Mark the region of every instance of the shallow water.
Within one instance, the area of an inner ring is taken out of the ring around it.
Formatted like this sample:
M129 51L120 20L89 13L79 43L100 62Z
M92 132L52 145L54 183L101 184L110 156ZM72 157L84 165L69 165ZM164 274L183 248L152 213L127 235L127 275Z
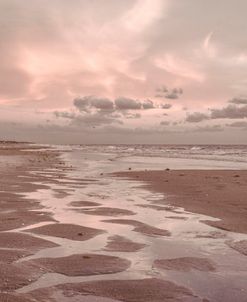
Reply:
M17 292L24 293L37 289L60 284L94 280L131 279L138 279L150 277L155 277L167 279L191 289L196 295L216 302L231 301L246 302L247 292L247 265L246 257L226 245L226 240L238 240L247 239L246 235L221 231L200 222L202 220L214 220L209 217L187 212L180 208L171 207L163 211L139 206L166 200L166 196L146 190L140 182L116 178L106 173L117 171L127 171L131 166L131 170L177 168L221 168L230 169L245 168L245 163L240 161L220 161L207 159L183 158L178 159L155 156L137 156L128 154L134 150L127 150L127 157L115 149L108 149L103 152L95 152L79 146L72 148L64 148L61 157L71 169L63 171L65 177L59 178L56 170L36 171L51 178L50 189L41 190L28 194L28 198L39 200L46 210L53 213L55 219L61 223L71 223L104 230L107 232L86 241L75 241L62 238L39 235L34 234L34 236L47 239L59 244L59 246L42 250L31 256L22 259L21 261L46 257L62 257L82 253L93 253L117 256L131 260L131 266L128 270L121 273L80 277L68 277L60 274L48 273L44 275L37 281L28 286L22 288ZM216 272L202 272L198 271L186 272L177 272L153 268L152 264L155 259L185 257L205 257L213 261L216 265ZM95 215L88 215L71 206L73 201L85 201L98 202L101 206L125 209L133 211L135 215L114 217ZM136 220L171 232L171 237L150 236L132 231L134 226L109 223L102 221L115 218ZM121 235L135 242L147 244L146 247L136 252L113 252L104 250L109 237L115 235ZM47 224L43 222L38 224L17 230L20 231ZM218 232L216 238L210 238L211 232ZM56 186L52 182L55 178L59 182ZM110 299L100 300L95 301L110 302ZM68 301L78 301L74 298Z

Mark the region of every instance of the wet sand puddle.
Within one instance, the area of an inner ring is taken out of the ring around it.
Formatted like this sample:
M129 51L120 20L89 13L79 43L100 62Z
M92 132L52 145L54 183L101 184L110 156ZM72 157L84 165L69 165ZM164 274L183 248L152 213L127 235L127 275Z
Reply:
M149 278L159 278L170 281L190 289L198 297L187 301L202 301L203 297L211 301L246 301L247 293L247 268L246 257L228 246L225 242L246 239L246 235L231 233L216 229L200 222L202 220L213 220L210 217L189 213L180 208L175 208L164 203L165 195L152 193L141 187L142 183L121 179L117 179L106 173L114 171L127 170L129 166L128 162L112 160L113 154L84 154L79 150L63 153L62 158L71 169L64 169L62 178L57 176L57 170L42 171L42 175L57 181L48 188L29 194L29 198L37 200L44 206L46 211L53 213L53 217L58 223L67 225L71 224L104 231L86 240L56 237L49 234L42 234L42 228L54 222L43 222L16 230L28 234L54 242L57 246L44 249L24 258L18 261L38 261L45 258L57 258L83 254L93 254L118 257L127 260L131 263L129 267L121 271L105 271L84 275L71 275L49 271L45 273L36 281L18 290L17 293L28 293L34 290L63 284L105 280L133 280ZM66 298L58 291L54 295L56 301L81 301L75 297ZM98 297L91 299L88 295L83 301L112 302L112 299ZM146 168L141 164L136 164L132 162L131 167L136 170ZM152 169L157 169L159 165L154 165ZM79 230L77 236L82 235ZM36 232L38 227L40 231Z

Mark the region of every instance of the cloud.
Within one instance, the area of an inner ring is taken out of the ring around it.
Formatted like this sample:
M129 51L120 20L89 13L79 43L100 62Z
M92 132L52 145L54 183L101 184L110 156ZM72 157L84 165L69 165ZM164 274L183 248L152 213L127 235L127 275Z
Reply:
M74 106L81 111L83 111L87 112L91 109L94 108L99 109L103 111L109 111L113 110L113 102L107 98L101 98L93 96L86 96L84 97L79 97L74 99Z
M140 33L142 31L146 29L154 22L159 19L163 17L164 7L166 5L166 1L162 0L139 0L135 1L132 9L126 14L122 20L124 25L130 30L134 32Z
M162 86L156 89L157 94L156 95L157 98L174 99L178 99L183 93L183 89L181 88L177 88L169 89L164 85L162 85Z
M240 119L247 118L247 105L245 106L241 106L241 107L233 105L229 105L221 109L210 109L211 113L210 117L212 118L210 119L226 119L224 118L233 119Z
M66 110L57 110L53 112L56 118L62 118L70 120L71 125L76 126L85 126L94 127L103 125L116 123L123 124L123 120L140 119L142 116L140 112L145 110L156 108L152 100L148 100L142 101L129 98L125 97L121 97L117 98L113 101L108 98L93 96L89 95L89 96L78 97L73 100L74 109Z
M113 101L107 98L98 97L94 96L85 96L83 97L78 97L74 99L73 103L74 105L79 111L84 112L88 112L93 109L99 110L107 112L119 111L140 110L154 109L156 107L153 102L154 101L148 100L142 101L129 98L125 97L121 97L117 98Z
M216 48L213 44L212 42L212 38L214 33L212 31L208 33L204 40L202 44L202 49L207 57L209 58L213 58L215 57L217 53L217 49Z
M151 100L147 100L143 102L142 105L143 109L151 109L155 108L154 105L154 104Z
M210 113L208 114L197 112L187 114L185 121L191 123L198 123L202 121L212 119L210 120L219 119L242 119L247 118L247 105L243 106L229 105L228 106L218 109L213 108L209 109Z
M210 117L206 114L198 112L193 112L195 113L189 113L186 118L186 120L185 118L186 122L193 123L198 123L204 120L210 119L208 118Z
M190 81L202 83L204 80L204 76L197 67L192 64L191 64L190 60L183 59L172 52L170 53L166 51L164 55L157 56L155 60L155 65L159 68L165 71L171 75L177 77L177 78L181 78L186 81L186 80L190 80Z
M156 91L159 93L165 93L169 92L168 88L164 85L161 86L156 89Z
M193 130L195 132L217 132L224 131L224 129L222 125L206 125L208 126L205 126L201 127L203 126L198 127Z
M147 110L152 109L159 108L159 105L155 104L153 101L148 99L143 101L139 100L135 100L123 97L119 98L118 97L115 101L115 109L118 110L124 110L122 111L129 110Z
M54 116L62 118L69 119L71 120L70 125L75 126L94 127L103 125L108 124L116 123L121 124L123 123L121 119L122 115L120 115L115 112L114 103L110 99L101 97L93 96L86 96L82 97L78 97L74 99L73 103L75 112L70 110L66 111L54 111Z
M32 82L32 77L24 70L16 67L12 67L11 64L9 67L5 67L1 66L2 65L4 64L0 63L1 71L0 76L0 97L3 98L11 99L16 98L21 98L25 97L28 93ZM0 54L1 56L1 51Z
M169 109L173 106L170 104L162 104L161 107L163 109Z
M79 97L74 99L73 103L76 108L80 111L88 112L88 108L90 105L90 100L91 96L87 96L85 97L81 97L83 98Z
M86 96L82 97L79 97L74 99L74 106L80 111L88 112L92 109L99 109L102 111L125 111L134 110L151 109L155 108L154 103L150 100L141 101L132 99L131 98L121 97L117 98L113 101L107 98L104 98L92 96Z
M160 125L165 126L171 125L170 124L170 122L168 121L162 121L161 120Z
M142 107L142 105L140 101L131 99L132 98L120 97L116 99L115 100L115 105L117 110L140 110Z
M79 115L74 117L72 121L71 125L78 126L94 127L99 126L112 124L116 123L117 124L123 124L123 122L117 118L111 115L106 116L99 113L94 113L90 115Z
M141 114L139 113L128 113L124 114L124 117L128 119L137 119L141 118Z
M166 94L165 95L164 97L168 99L178 99L181 94L183 94L183 90L180 88L174 88L174 89Z
M237 98L234 98L229 101L229 103L241 105L239 104L247 104L247 98L241 97Z
M247 129L247 122L245 121L236 121L238 122L234 122L230 124L227 124L227 126L236 128L240 128Z
M106 98L102 99L103 98L96 98L92 100L91 103L92 106L98 109L105 110L112 110L113 108L113 102Z
M164 96L166 99L178 99L178 94L172 92L167 94Z
M58 118L74 119L76 117L75 113L66 111L54 111L54 115Z

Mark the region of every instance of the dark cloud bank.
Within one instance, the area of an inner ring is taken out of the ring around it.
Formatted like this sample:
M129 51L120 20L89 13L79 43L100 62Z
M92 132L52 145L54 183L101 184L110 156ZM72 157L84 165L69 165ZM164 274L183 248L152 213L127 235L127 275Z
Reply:
M201 122L205 120L228 119L243 119L247 118L247 99L245 98L235 98L231 100L230 100L228 105L220 109L216 108L209 109L209 113L195 112L187 114L186 121L186 122L193 123L197 123Z
M73 102L74 108L70 111L55 111L54 114L56 118L62 118L71 120L71 124L77 125L84 124L90 126L98 126L106 124L114 124L112 123L123 124L125 119L137 119L141 118L141 112L147 110L160 108L163 109L167 109L171 108L171 104L159 105L155 105L153 101L148 99L143 101L125 97L119 97L114 100L107 98L93 96L76 97Z
M156 96L157 98L172 99L178 99L183 93L183 89L181 88L177 88L169 89L165 86L164 85L158 88L157 88L156 92L157 92Z

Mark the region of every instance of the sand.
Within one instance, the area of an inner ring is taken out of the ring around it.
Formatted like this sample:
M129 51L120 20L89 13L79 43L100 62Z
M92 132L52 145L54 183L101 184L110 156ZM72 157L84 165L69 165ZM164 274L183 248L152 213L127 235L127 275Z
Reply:
M54 292L62 291L64 296L69 298L73 298L77 301L97 301L97 297L102 297L124 302L198 302L206 302L207 300L197 297L189 290L172 282L155 278L148 278L150 279L134 280L115 280L95 281L60 285L54 288L37 290L30 293L29 296L35 299L35 301L53 301L49 299L54 296Z
M51 221L53 220L50 216L49 214L43 212L37 211L36 212L27 210L25 211L21 210L19 211L15 211L8 213L0 213L0 222L1 220L0 227L0 231L5 231L23 227L27 226L31 224L42 222L47 220Z
M0 262L0 291L13 291L29 284L37 280L43 273L41 269L39 267L33 266L31 262L26 264L20 263L14 263L10 264L8 263Z
M6 263L8 264L19 260L32 254L30 251L19 249L21 250L12 249L14 250L8 249L2 249L4 250L0 250L0 262Z
M159 204L165 205L169 204L173 206L186 208L185 210L192 212L206 215L220 219L220 221L205 221L205 223L224 230L242 233L247 233L247 180L247 170L238 171L228 170L176 170L168 171L155 171L125 172L115 173L114 175L120 177L126 177L145 182L147 188L155 192L164 193L165 197L164 200L159 201Z
M0 291L12 291L22 287L28 285L39 278L43 273L39 266L36 266L31 260L29 263L19 262L17 261L27 256L32 254L36 251L40 250L47 247L53 247L57 245L47 241L27 235L16 233L0 233L0 239L1 247L4 247L6 249L0 249ZM0 293L0 301L13 301L7 296L1 297Z
M11 230L43 221L53 221L53 219L49 213L41 210L40 204L37 201L26 198L25 194L29 192L33 192L39 189L43 189L48 188L47 183L47 179L31 172L55 167L59 165L58 153L51 150L40 150L34 145L13 143L9 144L8 143L2 144L0 142L0 182L1 186L0 195L0 206L1 210L0 217L0 231L4 231ZM39 182L39 184L35 184L34 182Z
M48 245L48 241L41 240L34 238L33 241L31 236L26 236L25 235L20 237L10 236L7 238L0 237L1 246L5 243L5 248L9 247L9 249L0 250L0 301L14 301L14 298L10 296L1 296L2 292L13 292L13 291L28 285L35 281L44 273L41 267L36 265L33 261L25 262L19 262L17 261L29 255L33 254L35 250L43 249L45 247L52 247ZM22 248L24 249L17 249L14 247ZM9 234L6 233L6 235L11 235L11 233ZM4 234L0 234L0 236Z
M107 207L100 207L96 208L91 208L76 210L84 214L91 215L108 216L125 216L132 215L136 214L132 211L124 209Z
M158 259L154 261L153 266L153 267L162 269L167 270L173 270L177 271L188 272L194 270L196 270L200 271L207 272L215 271L215 267L213 263L209 260L205 258L187 257L181 257L183 258L165 259Z
M55 247L58 246L54 243L50 241L35 237L27 234L11 232L0 232L0 248L17 249L22 249L29 252L35 252L45 248Z
M108 237L108 241L106 247L103 249L107 251L122 252L134 252L138 251L146 246L146 244L138 243L139 242L134 242L122 236L114 235L116 236L112 236Z
M42 271L31 263L25 264L17 261L21 259L45 248L50 248L58 246L55 243L26 234L20 233L14 230L18 228L22 228L37 223L47 221L54 221L50 213L43 211L40 205L37 201L27 198L25 194L41 189L48 188L47 179L33 172L43 171L47 168L52 168L59 165L58 153L51 150L40 150L35 145L12 143L0 143L0 182L1 186L0 195L0 207L1 211L0 216L0 291L10 292L29 284L36 280L42 275ZM0 293L0 301L29 301L24 299L14 297L6 294ZM37 184L33 182L42 183Z
M141 222L135 220L121 219L111 219L107 220L103 220L103 222L120 224L133 226L134 228L133 230L136 232L149 236L170 236L170 232L168 230L157 228Z
M203 238L218 239L222 239L227 237L226 233L224 233L220 231L210 231L212 232L204 233L196 235L196 238Z
M234 249L240 253L246 256L247 256L247 240L240 240L242 241L232 242L227 242L227 243L230 247Z
M87 227L78 225L70 224L61 224L55 223L57 224L50 224L40 227L29 229L25 231L37 234L63 238L79 241L84 241L92 238L105 232L102 230Z
M99 203L88 201L73 201L75 202L71 202L70 205L73 207L94 207L102 205Z
M174 207L170 206L164 206L152 204L137 204L137 206L144 208L157 210L158 211L169 211L174 213L178 213L180 212L176 211Z
M68 284L64 286L58 287L68 293L72 291L79 294L94 295L104 297L106 297L128 302L155 302L178 301L186 301L182 298L188 298L192 299L187 301L194 301L196 300L192 300L193 295L191 291L183 287L177 285L171 282L158 279L154 279L132 280L115 280L92 282L88 282L76 284Z
M41 267L47 271L52 272L59 273L68 276L88 276L93 275L108 274L120 272L126 270L130 265L130 261L125 259L113 256L102 255L94 254L76 254L69 256L65 257L53 258L43 258L31 261L40 267Z
M20 295L13 295L5 293L0 293L0 301L3 302L32 302L35 300L28 299L28 298L24 296L20 297Z

